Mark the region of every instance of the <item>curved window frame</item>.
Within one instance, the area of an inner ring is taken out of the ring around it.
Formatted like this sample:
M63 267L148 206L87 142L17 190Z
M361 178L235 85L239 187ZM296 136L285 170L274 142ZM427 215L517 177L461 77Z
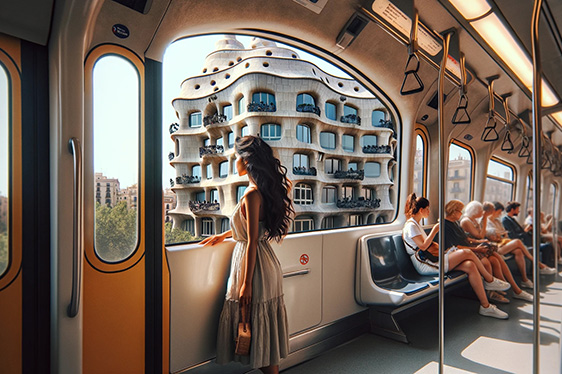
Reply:
M313 217L309 215L304 214L296 217L295 218L293 222L293 228L292 232L306 232L313 231L315 226L315 222ZM305 223L309 225L309 229L303 230L303 226ZM299 226L300 230L296 230L298 225Z
M470 158L470 166L469 170L470 180L468 184L469 188L468 200L466 203L470 202L473 198L474 184L474 174L475 170L474 166L475 154L474 150L468 145L461 142L454 138L449 144L448 149L448 153L447 168L449 171L450 154L450 150L452 145L457 146L469 152ZM448 201L452 199L449 195L449 179L447 176L447 181L446 200Z
M374 109L371 114L371 125L374 127L380 127L380 122L381 120L384 121L386 120L387 114L385 111L378 109ZM381 113L383 114L383 118L378 121L375 122L375 112Z
M6 82L7 136L7 161L7 191L1 191L7 193L6 199L7 207L6 213L7 217L7 263L0 276L0 290L9 285L18 276L21 266L23 251L21 234L23 225L22 213L22 194L23 188L21 180L21 167L22 161L21 152L13 152L22 146L21 95L21 75L20 68L6 51L0 48L0 67L6 75Z
M352 153L355 152L355 136L353 135L347 134L343 134L341 144L343 151ZM351 147L349 147L347 143L351 143ZM346 142L346 139L351 139L350 141L348 140Z
M422 127L416 127L414 134L415 134L416 146L415 148L417 153L417 141L418 137L420 138L422 143L423 147L421 158L421 188L419 196L427 196L427 181L429 160L428 158L430 145L429 141L429 137L426 129ZM413 165L413 170L415 175L416 169L416 154L414 154ZM412 191L417 193L416 189L412 185ZM412 176L412 180L415 181L414 176Z
M316 101L314 97L314 96L309 93L299 93L297 96L296 103L297 107L300 105L305 104L309 104L315 106L316 106Z
M364 174L365 178L377 178L381 176L382 166L380 162L372 161L368 161L364 163ZM368 174L367 170L368 170L367 166L371 164L376 165L378 165L378 174L376 173L372 175Z
M91 209L91 215L85 215L84 220L85 227L92 227L91 237L86 240L84 251L86 259L95 269L109 273L122 271L135 265L141 260L144 254L144 250L141 246L143 234L140 223L144 221L144 210L142 206L144 199L144 192L140 184L144 170L143 160L145 156L143 147L138 147L138 172L136 209L138 213L137 218L137 235L134 250L125 258L119 261L111 262L106 261L99 257L94 244L95 240L93 230L95 224L94 217L95 205ZM138 130L139 144L144 144L144 130L145 125L144 106L144 65L142 60L133 52L126 48L111 44L103 44L91 50L84 64L85 86L85 92L84 99L86 112L93 113L93 72L95 64L103 57L113 55L122 58L132 65L136 72L138 79L138 108L139 112L138 123ZM93 135L93 119L89 118L85 122L85 131ZM89 154L85 152L84 157L86 164L90 158L93 166L93 148ZM84 186L85 194L89 194L95 186ZM94 175L93 170L84 170L84 173L90 173ZM92 199L85 204L90 204L95 201Z
M219 165L219 178L224 178L228 177L229 166L229 162L228 160L226 161L222 161Z
M319 135L319 139L320 147L330 150L335 150L337 146L337 134L333 132L329 131L321 131Z
M258 104L263 102L266 105L270 105L272 104L276 106L276 101L275 94L268 92L262 91L260 92L256 92L252 93L252 102L254 103L258 103Z

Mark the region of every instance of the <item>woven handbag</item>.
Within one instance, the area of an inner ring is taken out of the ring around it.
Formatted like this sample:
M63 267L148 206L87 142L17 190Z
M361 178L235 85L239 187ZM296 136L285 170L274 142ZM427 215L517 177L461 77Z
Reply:
M251 328L248 315L249 311L250 305L246 304L247 305L241 305L241 320L238 325L238 335L236 339L236 343L235 354L242 356L248 356L250 352L251 336Z

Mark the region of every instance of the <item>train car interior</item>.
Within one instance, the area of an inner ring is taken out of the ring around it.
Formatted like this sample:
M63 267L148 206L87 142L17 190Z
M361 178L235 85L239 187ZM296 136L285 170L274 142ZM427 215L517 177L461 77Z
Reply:
M271 243L283 269L283 288L289 326L289 355L279 363L282 373L561 373L562 288L560 250L562 167L562 2L551 0L284 0L280 1L96 0L5 0L0 3L0 373L168 373L215 374L261 373L239 363L216 364L217 329L235 242L232 238L212 247L199 245L200 239L229 230L229 218L249 182L236 172L234 138L250 134L261 137L275 150L294 186L291 195L296 213L289 233L281 243ZM506 321L479 315L477 298L465 273L458 271L421 276L412 265L402 234L407 197L413 192L431 201L431 211L421 224L428 233L436 223L441 229L435 241L444 242L445 204L449 201L520 202L519 224L530 223L528 252L546 265L507 254L503 257L518 285L528 276L529 301L516 297L517 286L493 302L510 316ZM540 251L541 236L552 252ZM541 212L551 224L540 224Z

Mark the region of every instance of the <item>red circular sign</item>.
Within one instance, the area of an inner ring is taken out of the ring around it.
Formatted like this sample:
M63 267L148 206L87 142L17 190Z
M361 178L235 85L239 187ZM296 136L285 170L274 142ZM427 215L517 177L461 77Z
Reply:
M300 257L300 262L302 265L306 265L309 261L309 256L306 254L302 254Z

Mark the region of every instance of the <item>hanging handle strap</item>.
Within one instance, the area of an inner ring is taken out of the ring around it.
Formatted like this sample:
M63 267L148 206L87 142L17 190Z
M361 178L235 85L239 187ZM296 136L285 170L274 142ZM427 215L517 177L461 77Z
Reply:
M404 75L404 79L400 89L400 94L404 96L420 92L424 90L424 84L418 74L420 65L420 60L418 54L417 31L418 33L419 16L417 10L414 8L414 19L412 23L412 27L410 33L408 49L408 59L405 68Z
M467 80L465 62L465 56L461 51L460 56L460 64L461 80L459 88L460 96L459 103L455 112L452 119L452 125L471 124L471 119L467 110L468 104L468 100L466 84Z
M491 142L496 141L499 139L499 135L496 129L496 120L493 115L489 115L486 125L481 136L481 140L487 142Z

